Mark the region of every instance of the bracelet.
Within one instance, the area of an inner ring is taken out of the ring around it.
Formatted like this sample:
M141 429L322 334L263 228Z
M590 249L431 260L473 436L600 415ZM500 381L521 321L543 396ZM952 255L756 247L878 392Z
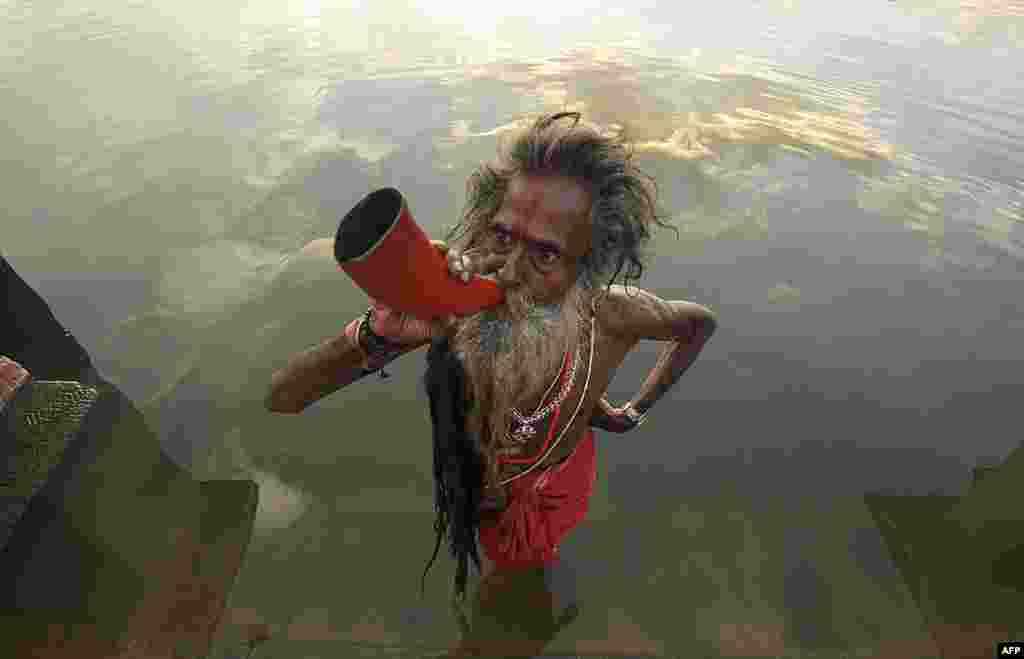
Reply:
M401 348L401 344L394 342L375 333L372 329L371 322L373 315L373 309L371 306L363 315L359 337L368 354L373 354L383 351L389 351Z
M624 414L630 419L634 426L639 426L643 424L646 418L646 412L642 413L639 412L634 408L632 403L628 403L623 409Z
M364 356L362 367L364 374L368 374L378 370L382 380L391 376L383 370L383 366L374 367L369 363L377 357L385 358L394 353L400 352L403 346L378 335L372 330L371 321L373 314L373 307L369 307L361 317L355 333L357 342Z
M345 327L344 334L352 344L353 346L362 356L361 367L365 369L368 363L369 356L363 346L359 338L361 333L361 327L365 318L361 316L354 319Z
M381 379L391 376L384 371L382 366L377 368L370 368L370 358L377 355L371 355L363 345L363 341L359 338L363 335L363 327L366 321L366 315L364 314L352 320L345 328L344 333L351 343L361 356L361 362L358 366L364 376L379 370Z

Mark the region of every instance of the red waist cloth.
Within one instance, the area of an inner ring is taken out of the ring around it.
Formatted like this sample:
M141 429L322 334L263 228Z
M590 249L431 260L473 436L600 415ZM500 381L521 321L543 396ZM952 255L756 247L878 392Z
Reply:
M536 566L556 560L558 553L558 544L566 533L585 518L596 475L596 452L592 429L588 429L583 438L563 462L531 472L508 484L508 505L503 511L482 513L479 531L480 542L488 558L499 568Z

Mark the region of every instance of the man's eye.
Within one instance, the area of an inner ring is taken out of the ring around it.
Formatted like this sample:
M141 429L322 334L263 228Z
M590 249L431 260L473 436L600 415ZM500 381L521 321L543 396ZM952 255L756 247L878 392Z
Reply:
M545 266L551 266L557 263L559 257L558 253L552 250L542 250L538 255L538 259L541 264Z
M499 228L494 228L494 234L496 239L498 243L502 245L506 245L510 244L511 240L511 235L503 229Z

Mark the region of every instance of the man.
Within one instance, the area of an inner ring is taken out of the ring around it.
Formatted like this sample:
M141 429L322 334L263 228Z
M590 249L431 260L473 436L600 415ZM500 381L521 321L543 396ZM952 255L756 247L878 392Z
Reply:
M467 210L445 246L450 272L466 281L471 273L491 277L505 290L505 305L473 315L428 323L399 315L377 304L338 336L299 355L274 374L266 405L271 411L293 413L405 353L430 343L426 384L430 400L433 429L437 547L446 535L456 564L456 595L464 593L468 558L478 565L477 542L483 545L487 561L475 604L481 620L519 583L551 581L546 576L558 563L558 546L564 535L584 517L596 472L592 426L618 433L631 431L692 364L716 327L715 315L704 306L684 301L665 301L646 291L612 284L625 266L627 283L643 274L639 248L649 241L651 223L665 226L655 212L655 188L630 160L630 153L618 139L579 124L578 112L543 117L514 138L495 163L482 165L469 180ZM615 372L630 351L644 338L668 343L655 366L630 403L614 408L603 396ZM552 635L551 627L500 641L474 629L452 655L485 650L530 655L540 651ZM552 621L555 605L550 595L534 591L519 608ZM557 122L568 116L575 120L568 126Z

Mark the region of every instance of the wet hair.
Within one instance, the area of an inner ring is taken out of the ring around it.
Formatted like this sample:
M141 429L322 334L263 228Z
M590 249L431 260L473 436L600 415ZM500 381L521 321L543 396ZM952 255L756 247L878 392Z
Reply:
M442 542L447 535L451 555L456 561L454 592L456 602L462 602L465 593L469 559L473 560L479 574L480 564L476 535L483 480L483 462L475 441L468 431L466 422L468 410L466 379L462 365L450 346L448 337L433 341L427 355L427 369L423 380L428 394L432 426L435 524L436 541L434 550L421 578L421 596L425 589L425 578L436 558Z
M671 227L657 212L657 183L632 162L633 153L621 133L617 135L603 134L589 126L579 124L582 115L577 112L563 112L541 117L501 148L495 161L482 164L467 180L467 200L462 219L447 235L449 242L478 234L500 210L510 180L517 175L553 175L571 178L582 184L591 194L592 204L590 212L591 246L580 262L580 283L591 290L605 280L609 288L622 272L625 284L640 278L643 272L642 248L650 241L650 224ZM556 122L571 117L574 122L567 127Z

